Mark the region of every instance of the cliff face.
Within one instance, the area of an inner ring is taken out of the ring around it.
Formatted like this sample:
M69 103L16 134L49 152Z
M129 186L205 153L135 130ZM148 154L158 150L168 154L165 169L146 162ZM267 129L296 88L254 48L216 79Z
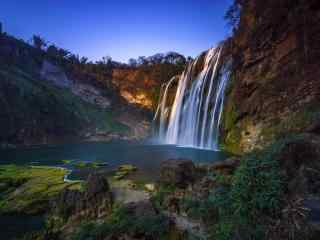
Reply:
M260 148L268 144L276 138L289 133L298 133L303 132L316 123L319 115L320 87L320 70L319 66L320 62L320 2L316 0L281 0L277 1L269 0L251 0L249 1L241 1L241 8L239 25L233 37L229 40L233 57L232 79L227 94L224 116L224 124L223 141L227 150L238 153L250 151L255 148Z
M98 76L94 70L89 71L91 66L87 66L87 72L75 71L82 67L65 61L55 61L44 51L35 48L26 43L9 36L2 34L0 40L0 146L39 144L59 143L88 140L134 139L146 136L148 132L147 118L144 113L132 109L119 96L117 91L113 87L108 88L106 84L99 84L97 77L100 77L102 82L108 83L109 76ZM129 122L127 114L133 114Z
M183 66L172 64L162 63L164 64L158 64L147 66L142 66L135 68L123 68L113 69L112 78L112 83L118 87L121 96L129 102L143 108L155 111L156 110L159 98L161 85L167 82L174 76L181 73L183 70Z

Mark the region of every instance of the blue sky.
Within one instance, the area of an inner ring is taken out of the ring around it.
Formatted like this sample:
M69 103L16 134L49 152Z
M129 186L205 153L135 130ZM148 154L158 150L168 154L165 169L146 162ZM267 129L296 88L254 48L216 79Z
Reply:
M177 51L185 55L195 56L214 45L229 35L229 30L223 18L225 12L233 0L112 0L1 0L0 20L3 24L4 30L10 34L26 40L30 39L33 34L39 34L48 41L82 56L87 56L91 60L97 60L106 55L111 56L114 60L126 62L130 57L149 56L159 52Z

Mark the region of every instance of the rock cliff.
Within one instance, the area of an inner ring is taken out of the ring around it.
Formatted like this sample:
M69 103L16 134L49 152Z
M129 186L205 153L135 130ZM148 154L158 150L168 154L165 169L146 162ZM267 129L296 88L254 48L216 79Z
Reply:
M183 70L183 66L179 65L172 64L166 63L161 63L163 64L148 65L131 68L119 68L113 69L112 78L113 84L119 88L120 95L130 103L134 104L141 107L154 111L156 110L159 98L160 90L162 84L167 82L174 76L181 73Z
M299 133L304 131L318 120L320 88L319 82L320 74L319 64L320 50L319 46L320 36L320 2L313 0L282 0L278 1L268 0L258 0L254 1L236 1L239 5L240 15L239 24L236 28L233 37L228 40L233 60L232 79L227 94L224 116L224 130L223 139L225 147L228 151L239 153L247 152L267 145L275 139L288 133Z

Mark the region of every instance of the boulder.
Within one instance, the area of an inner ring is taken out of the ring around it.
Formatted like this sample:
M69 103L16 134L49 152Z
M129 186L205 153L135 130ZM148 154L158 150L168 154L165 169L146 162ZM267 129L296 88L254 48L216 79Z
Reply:
M112 208L113 201L113 197L107 179L101 175L93 174L88 177L86 190L82 192L78 190L71 190L67 189L62 192L52 203L55 214L61 216L65 219L79 219L83 217L90 218L98 218L106 215L111 212Z
M125 205L125 208L129 210L128 211L130 215L131 216L139 218L144 217L153 217L157 215L157 212L150 201L148 200L145 200L137 202L132 202Z
M227 159L226 160L213 163L209 168L209 171L216 171L228 174L232 174L240 164L240 159L236 157L232 157Z
M316 135L312 134L304 134L295 140L287 142L281 150L278 155L278 157L283 174L288 183L288 187L287 188L289 195L298 195L302 196L313 195L319 195L320 193L320 137Z
M172 185L183 188L187 187L189 185L194 183L196 175L196 169L194 164L191 160L177 159L171 159L164 161L161 163L160 176L160 183L167 185Z

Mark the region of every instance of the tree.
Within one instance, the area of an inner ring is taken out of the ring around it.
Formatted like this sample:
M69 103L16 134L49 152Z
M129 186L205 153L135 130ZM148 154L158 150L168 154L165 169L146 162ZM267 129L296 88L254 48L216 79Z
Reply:
M232 28L234 30L236 30L238 28L240 21L240 17L241 7L243 3L243 0L234 0L234 2L229 8L226 13L224 17L225 19Z
M108 64L112 63L112 57L111 57L107 55L103 57L102 58L102 62L106 65L110 65Z
M58 54L60 58L68 59L69 58L71 54L70 51L60 48L58 50Z
M137 62L138 60L138 65L146 65L147 64L147 60L145 56L142 56L138 57L138 58Z
M58 48L54 45L50 45L49 47L48 45L47 51L48 55L52 57L59 57L59 52Z
M38 49L43 49L47 44L45 40L41 37L38 35L33 35L32 39L34 47Z
M190 56L188 56L186 60L188 62L192 62L194 59Z
M81 57L80 62L82 64L86 64L88 60L88 58L86 57Z
M182 55L176 52L168 52L165 57L165 61L168 63L173 64L185 64L186 62L186 58Z
M136 67L138 65L138 61L136 59L132 58L131 57L128 61L129 66L134 67Z

